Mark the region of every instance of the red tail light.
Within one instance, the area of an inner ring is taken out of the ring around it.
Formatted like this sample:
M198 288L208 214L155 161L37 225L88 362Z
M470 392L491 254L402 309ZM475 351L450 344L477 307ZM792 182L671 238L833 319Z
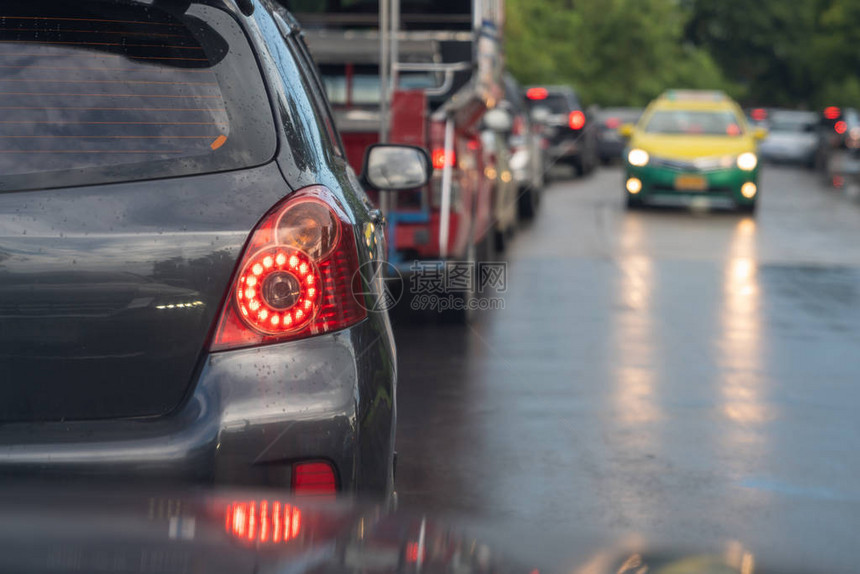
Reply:
M406 548L406 558L407 562L412 563L423 562L426 558L426 549L421 547L418 542L408 542Z
M612 129L617 129L620 125L620 120L619 118L611 117L606 120L605 124L607 128Z
M531 100L545 100L548 96L548 91L546 88L538 87L534 87L528 89L526 93L527 98Z
M444 169L446 162L446 154L444 148L433 148L431 156L434 169ZM456 162L456 153L452 150L447 157L447 161L448 165L453 167Z
M767 119L768 115L767 110L763 108L756 108L751 111L751 116L753 120L759 121L763 121Z
M211 349L215 351L292 340L341 329L353 325L366 317L366 312L353 295L363 291L360 285L353 285L353 281L360 281L358 257L352 224L330 191L323 186L311 186L297 192L270 212L255 229L240 261L237 274L220 317Z
M570 113L569 116L569 127L574 130L578 130L583 128L586 122L585 116L583 112L578 110Z
M328 463L322 462L308 462L306 463L298 463L293 465L292 482L293 491L296 495L311 496L334 496L336 493L336 480L333 468Z
M227 507L226 516L226 531L240 540L278 543L292 540L298 537L301 529L301 510L289 504L283 504L278 501L238 501L232 503Z
M832 120L839 118L841 115L841 108L834 106L829 106L824 109L824 118Z
M840 135L844 134L847 130L847 124L845 121L841 120L835 123L834 128L835 132Z

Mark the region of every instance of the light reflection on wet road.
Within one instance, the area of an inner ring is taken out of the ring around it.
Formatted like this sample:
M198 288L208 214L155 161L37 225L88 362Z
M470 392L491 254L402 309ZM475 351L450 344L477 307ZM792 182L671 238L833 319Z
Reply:
M811 173L771 168L765 174L759 217L662 209L627 213L622 207L619 172L609 168L586 180L560 183L549 189L536 224L521 232L508 253L509 281L504 310L482 314L470 328L397 325L400 368L398 489L402 505L453 513L496 526L498 539L533 552L570 556L586 551L593 542L618 539L631 533L682 546L732 538L803 565L816 563L803 549L852 548L860 533L860 207L821 186ZM836 564L851 564L848 557L837 557Z

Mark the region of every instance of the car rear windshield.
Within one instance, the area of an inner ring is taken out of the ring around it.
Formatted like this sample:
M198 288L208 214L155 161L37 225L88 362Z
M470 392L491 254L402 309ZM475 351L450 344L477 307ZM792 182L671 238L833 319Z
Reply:
M194 4L184 13L142 4L78 0L74 2L3 2L0 6L0 142L0 190L18 190L139 179L234 169L261 163L272 157L277 143L271 111L259 71L240 26L229 14L216 8Z
M566 114L572 111L570 102L568 101L567 97L562 94L548 94L545 98L537 100L530 100L532 108L542 107L548 109L553 114Z
M769 130L775 132L790 132L797 133L814 131L817 121L815 114L772 114L768 126Z
M743 130L737 116L730 111L672 110L657 110L646 120L645 133L664 134L705 135L742 136Z

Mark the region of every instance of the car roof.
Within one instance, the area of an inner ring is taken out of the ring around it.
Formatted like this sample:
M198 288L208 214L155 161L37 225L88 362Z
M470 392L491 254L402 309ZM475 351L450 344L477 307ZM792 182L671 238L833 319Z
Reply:
M569 86L563 85L548 86L548 85L537 85L531 85L526 89L535 88L542 88L546 90L550 94L569 94L576 95L576 90Z
M724 100L709 101L691 100L684 99L678 100L671 100L660 98L651 103L650 108L660 110L679 110L702 111L731 111L735 112L739 110L737 106L733 101L728 99Z

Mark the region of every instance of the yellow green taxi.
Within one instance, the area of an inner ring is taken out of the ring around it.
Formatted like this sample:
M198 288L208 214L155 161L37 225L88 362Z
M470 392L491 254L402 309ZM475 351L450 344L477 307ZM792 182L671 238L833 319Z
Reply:
M625 187L628 207L638 207L649 199L660 196L725 198L731 200L739 210L754 213L759 193L757 143L766 136L766 131L749 127L740 106L722 92L673 90L667 92L650 104L637 124L621 126L620 131L629 141L625 154Z

